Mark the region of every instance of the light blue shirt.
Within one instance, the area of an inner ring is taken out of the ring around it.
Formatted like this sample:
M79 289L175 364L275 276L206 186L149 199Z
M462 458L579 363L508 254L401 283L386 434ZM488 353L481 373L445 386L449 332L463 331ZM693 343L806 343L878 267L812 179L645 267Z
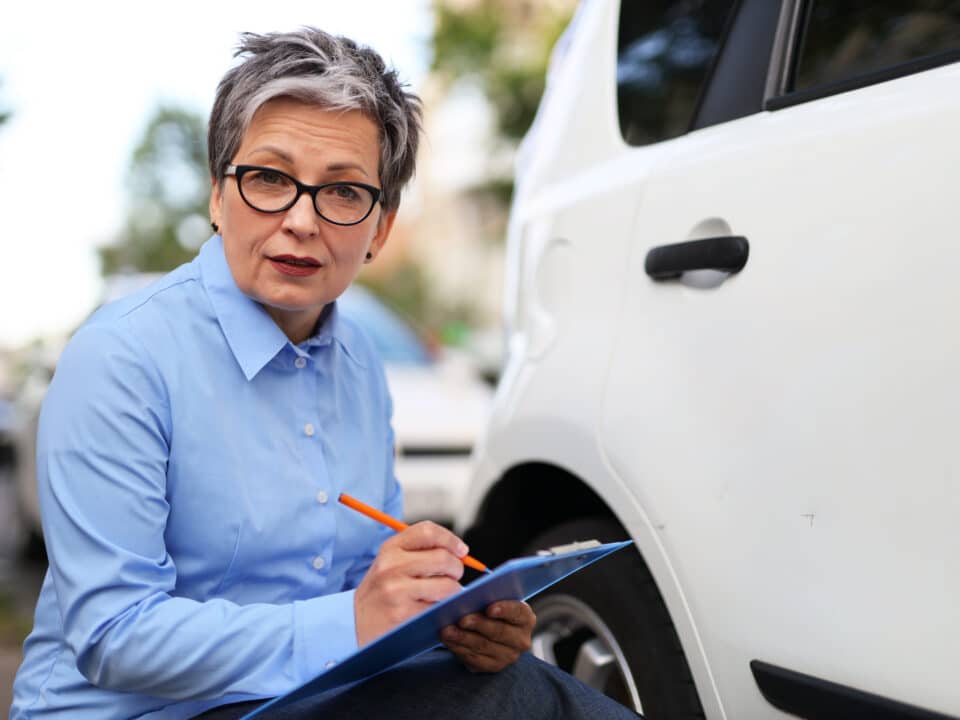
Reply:
M15 684L11 718L188 718L218 704L279 695L310 679L357 648L352 596L389 531L336 501L342 490L399 517L402 497L394 476L390 401L383 370L370 341L333 306L314 338L294 346L264 310L237 288L225 260L221 238L214 236L196 258L145 290L100 309L74 336L63 353L43 407L38 436L38 485L50 564Z

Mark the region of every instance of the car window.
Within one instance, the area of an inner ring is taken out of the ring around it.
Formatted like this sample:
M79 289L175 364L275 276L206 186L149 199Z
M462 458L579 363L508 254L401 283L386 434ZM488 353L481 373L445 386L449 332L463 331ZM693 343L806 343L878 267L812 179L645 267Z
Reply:
M960 49L960 0L810 0L806 7L806 13L794 75L793 90L801 90L848 80L898 66L908 62Z
M644 145L684 134L689 130L715 58L720 48L728 18L736 0L623 0L620 12L617 65L618 105L621 132L626 142L632 145Z
M338 304L343 314L352 319L364 330L372 341L383 362L387 364L418 365L427 365L433 361L429 351L411 328L370 293L361 287L353 284L338 300Z

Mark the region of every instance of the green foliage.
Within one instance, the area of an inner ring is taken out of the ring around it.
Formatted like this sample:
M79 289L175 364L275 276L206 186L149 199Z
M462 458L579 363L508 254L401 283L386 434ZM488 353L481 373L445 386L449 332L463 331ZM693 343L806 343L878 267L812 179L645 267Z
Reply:
M514 191L514 180L511 176L504 178L493 178L480 185L476 186L472 189L474 194L489 199L489 201L501 206L509 205Z
M2 125L8 121L11 116L11 112L0 107L0 125ZM0 78L0 85L2 85L2 78Z
M444 72L459 77L472 74L482 67L482 62L492 57L503 33L502 20L492 2L481 2L472 7L451 7L441 0L435 4L435 26L432 42L433 55L432 70Z
M431 290L430 283L422 267L414 261L407 260L386 275L378 275L361 273L357 282L367 288L402 318L429 346L441 342L448 345L460 345L465 341L469 327L475 319L474 308L468 300L452 306L438 302Z
M127 182L129 210L125 228L119 242L99 248L102 274L107 275L126 270L149 272L168 271L191 259L199 245L209 234L208 215L209 181L206 159L205 121L199 114L172 106L163 106L155 112L131 158Z
M434 326L435 319L427 316L431 307L428 281L421 267L415 263L406 261L385 276L361 273L356 281L371 290L377 297L411 324ZM411 322L411 318L417 318L417 322Z
M498 132L507 140L518 141L530 127L543 92L549 56L553 46L569 22L573 9L573 3L518 3L514 0L475 0L469 3L435 0L435 27L431 42L433 53L432 69L448 78L451 83L466 80L477 82L495 110Z

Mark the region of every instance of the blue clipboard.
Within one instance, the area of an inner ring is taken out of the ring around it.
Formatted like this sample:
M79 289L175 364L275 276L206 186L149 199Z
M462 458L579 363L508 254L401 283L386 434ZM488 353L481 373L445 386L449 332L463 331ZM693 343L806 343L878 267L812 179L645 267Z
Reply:
M353 654L307 683L263 705L241 719L246 720L332 689L351 685L380 673L398 664L439 646L439 633L442 628L457 622L462 616L478 611L499 600L526 600L571 574L622 548L631 545L632 540L585 547L575 547L570 551L518 558L508 561L489 573L479 577L460 592L434 605Z

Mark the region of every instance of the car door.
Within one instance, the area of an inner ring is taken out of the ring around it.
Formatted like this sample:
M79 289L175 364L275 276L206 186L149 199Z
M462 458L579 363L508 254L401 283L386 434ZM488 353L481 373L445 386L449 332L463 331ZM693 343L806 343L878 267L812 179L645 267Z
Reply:
M832 16L824 3L787 4L780 22L764 110L701 128L665 144L663 159L638 198L620 330L607 381L599 439L610 465L646 509L684 596L729 718L767 716L772 710L762 698L749 665L752 661L943 712L960 710L960 692L952 677L960 659L960 564L955 519L960 513L960 464L955 437L960 420L960 335L953 314L959 300L956 192L960 184L956 129L960 123L960 64L950 64L958 25L956 3L923 3L929 9L904 11L891 3L850 3ZM652 280L645 271L651 248L717 237L745 237L750 251L741 272L692 271L670 280ZM730 36L724 54L750 54Z

